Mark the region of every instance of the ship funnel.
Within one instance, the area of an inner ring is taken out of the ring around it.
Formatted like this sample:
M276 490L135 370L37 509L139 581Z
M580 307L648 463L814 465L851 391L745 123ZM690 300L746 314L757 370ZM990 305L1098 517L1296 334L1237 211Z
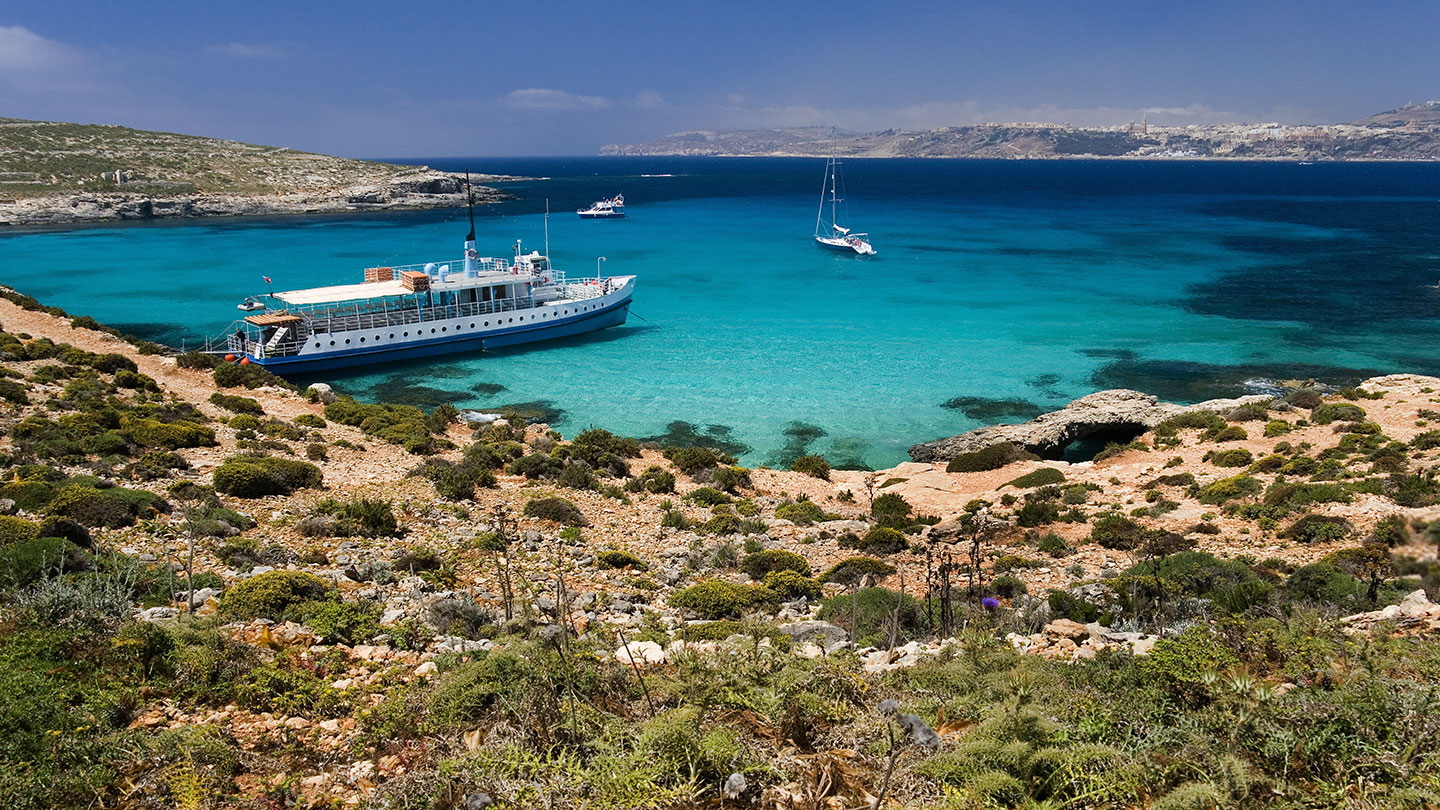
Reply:
M478 277L479 268L478 255L475 248L476 242L472 239L465 241L464 277L468 279Z

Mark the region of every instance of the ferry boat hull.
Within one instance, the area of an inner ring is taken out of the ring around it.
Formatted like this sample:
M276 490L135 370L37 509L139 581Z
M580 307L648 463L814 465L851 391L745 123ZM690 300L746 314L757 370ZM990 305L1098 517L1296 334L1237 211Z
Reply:
M578 335L625 324L633 294L634 280L631 276L613 291L588 299L563 299L547 306L427 321L423 323L311 334L299 353L266 357L264 352L245 352L250 362L279 374L305 373L373 365L395 361L411 360L539 342Z

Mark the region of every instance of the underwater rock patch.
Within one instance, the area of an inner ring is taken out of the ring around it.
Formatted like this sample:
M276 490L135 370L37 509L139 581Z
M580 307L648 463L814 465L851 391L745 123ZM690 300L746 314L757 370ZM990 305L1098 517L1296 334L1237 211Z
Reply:
M1043 408L1029 401L1017 398L990 398L974 396L956 396L941 404L942 408L959 411L969 418L984 422L991 422L1007 418L1017 418L1021 420L1032 419L1045 412Z
M697 425L681 420L668 423L664 434L638 438L642 442L648 443L652 442L666 447L704 447L721 451L737 457L749 452L750 447L733 437L733 429L727 425L715 424L706 426L703 433L699 430Z

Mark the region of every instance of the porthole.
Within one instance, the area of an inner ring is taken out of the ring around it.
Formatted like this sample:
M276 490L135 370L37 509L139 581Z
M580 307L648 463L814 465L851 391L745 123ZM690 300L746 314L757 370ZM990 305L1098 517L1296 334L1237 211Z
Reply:
M477 327L476 326L474 322L472 322L469 324L469 328L473 329Z
M330 340L329 343L330 346L335 346L336 344L336 342L334 340Z
M440 330L442 333L447 331L447 327L441 327L441 330Z
M508 318L508 322L512 323L514 322L514 318L510 318L509 320Z
M359 339L361 344L365 343L366 339L363 336Z
M394 333L390 333L389 336L389 338L393 340L395 338L395 334Z
M316 348L320 348L322 343L316 342L315 345Z
M486 321L482 324L486 327L488 327L490 322Z
M345 339L345 344L348 345L351 343L351 339Z
M436 330L433 326L430 330L430 331L432 334L436 333Z
M409 332L408 331L404 331L402 334L402 336L408 338L409 334Z

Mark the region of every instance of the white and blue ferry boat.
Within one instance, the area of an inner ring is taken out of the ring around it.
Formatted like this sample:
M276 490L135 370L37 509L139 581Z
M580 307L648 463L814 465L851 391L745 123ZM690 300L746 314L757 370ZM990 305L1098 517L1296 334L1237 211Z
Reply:
M247 313L222 340L212 341L207 350L257 364L278 373L322 371L515 345L572 336L625 323L635 284L634 275L570 279L552 267L549 257L538 252L523 253L517 240L513 257L481 257L475 249L473 226L460 259L403 266L367 268L362 283L286 291L249 298L238 307Z

